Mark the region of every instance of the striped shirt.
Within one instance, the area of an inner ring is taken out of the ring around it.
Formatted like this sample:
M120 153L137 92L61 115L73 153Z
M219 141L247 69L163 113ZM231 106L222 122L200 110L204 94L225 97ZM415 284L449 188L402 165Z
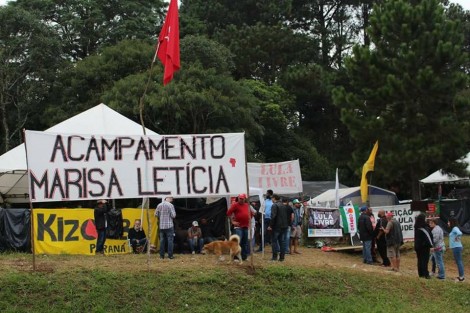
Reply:
M158 205L155 211L155 217L156 215L159 219L159 229L169 229L174 227L173 220L176 216L176 213L173 204L169 202L165 201L164 201L159 204Z

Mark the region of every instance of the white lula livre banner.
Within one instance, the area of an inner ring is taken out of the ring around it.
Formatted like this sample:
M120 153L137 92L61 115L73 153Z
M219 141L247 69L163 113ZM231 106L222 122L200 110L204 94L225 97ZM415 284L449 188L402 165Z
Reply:
M250 187L259 188L265 191L266 190L271 189L276 193L287 194L303 192L302 180L299 162L299 160L292 160L294 161L289 161L274 163L247 163L249 184Z
M76 134L59 134L34 131L26 131L25 141L27 152L27 160L29 175L30 196L31 202L39 202L109 198L118 199L123 198L162 197L169 195L176 197L201 197L237 194L247 192L244 133L189 135L114 136L110 135L95 136Z

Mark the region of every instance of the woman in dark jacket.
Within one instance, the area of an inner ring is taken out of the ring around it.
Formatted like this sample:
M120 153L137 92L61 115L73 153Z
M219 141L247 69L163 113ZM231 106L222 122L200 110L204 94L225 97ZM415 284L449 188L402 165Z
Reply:
M416 218L414 226L414 233L415 239L414 244L414 248L416 252L417 258L418 275L423 278L430 279L428 268L428 266L430 255L430 250L433 245L433 240L432 233L429 227L426 222L426 217L424 213L420 213Z

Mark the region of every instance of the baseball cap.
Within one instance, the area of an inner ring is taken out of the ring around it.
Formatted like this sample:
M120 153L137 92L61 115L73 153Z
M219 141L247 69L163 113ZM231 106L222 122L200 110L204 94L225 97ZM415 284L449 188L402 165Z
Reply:
M197 221L194 221L193 220L192 225L196 227L199 226Z
M103 199L99 199L101 200L97 200L97 203L107 203L107 200Z
M297 199L295 199L293 201L292 200L293 204L297 204L301 202Z
M364 206L360 207L360 212L365 212L367 210L367 206Z
M243 194L239 194L238 197L240 199L246 199L247 198L246 194L242 193Z

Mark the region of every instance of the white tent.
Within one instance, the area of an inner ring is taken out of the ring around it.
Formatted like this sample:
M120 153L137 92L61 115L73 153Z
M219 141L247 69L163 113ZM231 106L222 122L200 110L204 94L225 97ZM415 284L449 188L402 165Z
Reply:
M143 129L141 125L127 118L104 104L100 104L88 110L74 116L44 131L46 132L68 134L103 135L138 135L143 134ZM0 156L0 202L17 203L28 203L28 185L26 172L27 168L25 149L23 144L22 144ZM157 133L146 128L146 135L156 135Z
M460 177L455 175L451 173L446 174L441 171L443 170L438 170L425 178L420 180L420 182L425 184L436 183L448 183L455 182L453 183L468 181L470 177ZM470 153L469 153L463 158L459 160L468 164L467 171L470 171Z
M371 185L369 185L369 200L370 206L389 206L398 204L399 202L394 192ZM339 191L340 204L345 205L351 201L353 205L361 205L362 203L360 191L360 186L355 187L345 188L341 188L337 191ZM314 198L309 201L309 205L313 206L328 207L335 207L336 189L330 189Z

